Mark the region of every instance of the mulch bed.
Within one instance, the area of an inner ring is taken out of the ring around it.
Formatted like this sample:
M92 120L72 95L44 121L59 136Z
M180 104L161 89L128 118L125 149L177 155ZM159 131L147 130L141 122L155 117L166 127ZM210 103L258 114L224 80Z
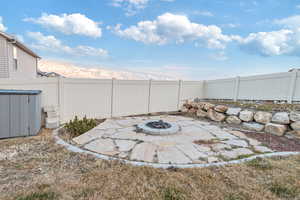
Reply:
M300 151L300 139L295 138L291 139L290 139L286 137L275 136L275 135L264 133L244 133L249 137L255 139L261 142L265 145L274 150L283 152L290 151Z

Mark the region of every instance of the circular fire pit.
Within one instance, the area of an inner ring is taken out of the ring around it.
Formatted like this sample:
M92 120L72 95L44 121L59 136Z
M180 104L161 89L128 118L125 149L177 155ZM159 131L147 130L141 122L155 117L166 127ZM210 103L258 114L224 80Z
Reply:
M175 134L180 131L180 126L175 123L167 122L166 122L162 120L151 120L137 125L137 131L152 135L170 135Z

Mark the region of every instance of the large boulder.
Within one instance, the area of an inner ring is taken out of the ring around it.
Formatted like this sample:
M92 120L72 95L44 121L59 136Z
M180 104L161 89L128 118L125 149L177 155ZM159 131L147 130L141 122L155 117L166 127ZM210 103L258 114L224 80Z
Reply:
M188 109L186 105L183 105L180 110L180 111L185 113L188 112L189 109Z
M300 112L298 112L292 111L290 114L290 120L296 122L296 121L300 121Z
M290 123L289 114L286 112L279 112L275 114L272 118L272 122L279 124L284 124L282 125L288 124Z
M271 122L272 116L272 114L267 112L259 111L254 115L254 117L255 121L259 123L266 124L270 122Z
M263 131L264 127L264 125L257 123L253 122L251 123L247 122L243 122L242 125L244 128L248 130L260 132Z
M198 109L196 113L197 117L207 117L208 113L207 112L200 109Z
M203 108L206 112L207 111L214 108L215 106L216 105L206 102L205 102L203 106Z
M229 116L226 118L226 122L229 124L236 124L237 125L241 123L242 121L236 116Z
M226 112L227 115L231 115L238 116L239 112L240 114L241 108L228 108Z
M287 126L286 125L271 123L267 123L269 124L266 124L265 128L265 132L268 133L279 136L283 136L287 130Z
M214 110L218 112L225 113L227 111L228 107L224 105L218 105L214 107Z
M207 113L207 117L212 120L215 121L220 122L225 120L226 116L224 114L216 112L215 110L211 109L209 109Z
M295 122L291 124L291 128L296 131L300 131L300 121L296 121L298 122Z
M253 112L248 110L243 110L245 111L241 111L239 114L239 118L243 121L248 122L253 121L253 120L254 113Z

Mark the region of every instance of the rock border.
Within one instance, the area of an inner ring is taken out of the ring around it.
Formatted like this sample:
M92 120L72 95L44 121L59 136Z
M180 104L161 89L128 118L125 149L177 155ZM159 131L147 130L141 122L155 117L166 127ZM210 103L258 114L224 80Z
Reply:
M184 113L190 114L194 116L206 118L213 121L218 122L225 122L228 124L237 125L241 125L245 129L251 131L260 132L264 132L279 136L284 136L288 132L300 137L300 112L293 111L289 112L271 112L261 111L253 109L243 109L239 107L233 107L221 104L214 104L207 101L195 101L187 100L181 107L180 111Z
M133 161L113 157L93 152L86 150L84 150L78 147L68 143L58 136L60 128L57 129L53 130L53 133L56 144L61 145L67 149L68 150L75 153L84 153L95 156L97 158L110 161L116 160L121 162L125 164L130 164L134 166L148 166L156 168L166 169L173 168L196 168L213 167L224 166L234 164L238 164L246 162L253 160L257 158L264 158L277 156L281 156L285 157L293 155L300 155L300 152L281 152L269 153L251 156L250 157L237 160L233 160L225 162L210 163L204 164L169 164L149 163L145 162Z

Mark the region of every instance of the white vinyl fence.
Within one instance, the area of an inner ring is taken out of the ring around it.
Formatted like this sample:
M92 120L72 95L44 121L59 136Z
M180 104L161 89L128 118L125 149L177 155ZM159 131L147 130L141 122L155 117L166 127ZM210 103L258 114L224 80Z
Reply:
M285 100L289 102L300 101L300 72L288 72L274 74L214 80L204 81L167 81L147 80L83 79L55 78L41 78L29 80L0 80L0 89L23 89L21 90L33 89L42 90L42 106L51 105L58 106L60 111L60 121L64 122L71 119L76 115L80 117L85 116L99 118L143 114L157 112L175 111L179 109L182 104L185 100L197 98L204 99L218 99L241 100Z
M273 74L263 75L244 77L240 77L225 79L214 80L204 81L204 94L203 96L207 99L218 99L241 100L285 100L290 103L294 101L300 101L300 72L294 71L292 72L279 73Z
M60 111L60 121L64 122L71 119L76 115L80 117L86 116L99 118L121 116L158 112L173 111L178 110L182 103L187 99L202 98L203 85L203 81L166 81L144 80L124 80L80 79L57 78L41 78L32 80L0 80L0 89L35 89L42 90L42 106L51 105L58 106Z

